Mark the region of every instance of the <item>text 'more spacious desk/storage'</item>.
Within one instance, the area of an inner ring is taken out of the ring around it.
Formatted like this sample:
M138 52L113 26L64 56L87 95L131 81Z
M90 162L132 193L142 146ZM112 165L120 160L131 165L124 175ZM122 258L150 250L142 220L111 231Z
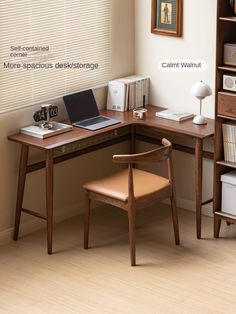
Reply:
M134 119L132 111L120 112L102 110L101 114L118 119L122 123L94 131L90 131L83 129L74 127L72 131L61 134L44 139L41 139L22 134L18 134L9 136L9 140L19 143L21 146L21 155L20 159L15 219L14 240L18 239L21 211L46 220L47 224L47 242L48 254L52 254L53 216L53 169L55 164L98 149L128 140L130 141L130 153L135 153L135 139L157 144L161 144L157 134L163 135L167 138L174 135L194 140L194 148L178 144L173 143L173 148L188 153L195 155L195 179L196 201L196 220L197 238L201 239L201 211L202 205L212 200L202 201L202 170L203 158L213 159L213 153L203 151L203 141L208 138L214 136L214 120L207 119L207 125L194 125L191 118L182 122L177 122L155 117L155 112L164 109L156 106L147 106L147 114L145 120L140 120ZM24 193L26 174L43 168L45 168L46 176L46 215L44 216L27 208L22 208ZM28 164L28 154L30 146L45 151L45 161L32 164ZM54 153L60 151L61 153Z

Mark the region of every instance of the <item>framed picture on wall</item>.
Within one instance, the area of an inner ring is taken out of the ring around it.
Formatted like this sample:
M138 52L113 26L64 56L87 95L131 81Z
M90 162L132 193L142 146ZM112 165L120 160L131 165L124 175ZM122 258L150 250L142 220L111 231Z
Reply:
M183 0L152 0L152 4L151 31L154 34L166 35L171 36L182 37L182 18L183 4Z

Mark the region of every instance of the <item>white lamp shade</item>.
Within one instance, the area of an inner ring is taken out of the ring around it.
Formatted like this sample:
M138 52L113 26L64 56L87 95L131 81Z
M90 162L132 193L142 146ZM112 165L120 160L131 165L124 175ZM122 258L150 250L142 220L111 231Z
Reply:
M212 91L210 87L208 85L201 81L193 85L190 91L190 93L194 96L199 99L203 99L208 96L212 95Z

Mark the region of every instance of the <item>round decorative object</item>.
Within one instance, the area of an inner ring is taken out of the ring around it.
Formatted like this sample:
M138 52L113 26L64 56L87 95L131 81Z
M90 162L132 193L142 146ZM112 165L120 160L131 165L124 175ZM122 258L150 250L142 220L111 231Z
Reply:
M143 108L135 108L137 109L133 109L133 117L136 119L145 119L146 117L146 115L147 109Z

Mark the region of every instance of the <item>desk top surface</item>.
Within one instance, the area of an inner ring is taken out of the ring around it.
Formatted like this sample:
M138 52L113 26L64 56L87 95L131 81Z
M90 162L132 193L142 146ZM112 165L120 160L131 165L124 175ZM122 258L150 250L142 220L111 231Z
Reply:
M132 111L123 112L119 112L107 110L101 110L101 114L109 117L119 119L121 123L111 126L95 131L91 131L76 127L73 127L73 130L68 132L50 137L45 139L41 139L23 134L16 134L8 137L9 140L46 150L55 148L87 138L126 126L133 125L141 125L155 128L163 132L179 134L179 135L203 139L214 135L214 120L207 119L207 125L197 125L193 124L192 119L190 119L180 122L155 117L155 112L165 109L158 107L149 105L147 107L147 115L145 120L140 120L134 119Z

